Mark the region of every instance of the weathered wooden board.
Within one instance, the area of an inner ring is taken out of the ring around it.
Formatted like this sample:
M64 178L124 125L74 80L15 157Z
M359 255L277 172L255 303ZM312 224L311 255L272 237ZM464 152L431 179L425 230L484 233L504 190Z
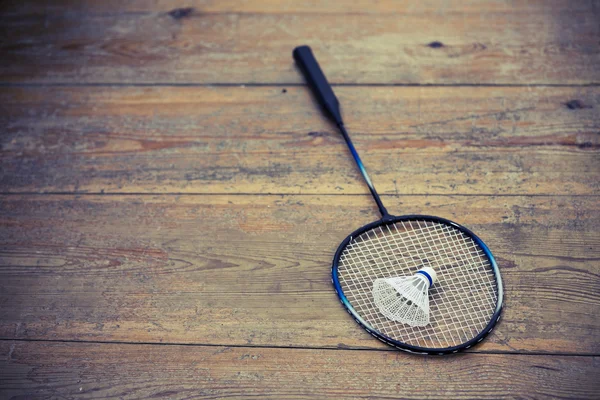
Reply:
M51 2L14 7L15 2L2 7L0 18L1 53L0 82L70 83L299 83L303 80L293 66L291 51L296 45L307 44L312 46L332 83L443 84L587 84L600 82L600 41L599 8L591 1L571 3L559 2L556 10L550 4L536 9L537 3L512 9L512 3L500 2L489 7L474 1L474 11L467 5L443 6L432 12L441 3L429 3L406 13L407 3L396 6L384 1L372 15L357 12L365 3L355 3L349 11L343 6L317 6L314 12L309 12L311 5L293 6L288 13L273 3L261 13L259 2L250 2L245 11L229 2L221 7L209 1L206 12L201 2L195 10L173 10L170 2L131 3L131 13L121 13L121 1L116 8L113 1L101 7L99 2L88 2L72 8L70 2L52 6ZM332 8L331 13L320 13L319 8ZM156 11L137 13L137 7ZM84 12L91 7L92 13Z
M41 88L4 88L0 93L1 192L25 192L234 193L322 193L361 194L367 192L342 138L322 116L305 88L291 87L214 88L202 87L63 87ZM337 87L351 135L381 194L599 194L600 152L600 88L396 87Z
M390 349L360 329L340 305L330 283L330 263L337 245L353 230L375 219L375 208L368 196L111 196L8 196L1 197L0 338L190 343L206 344ZM597 354L600 350L599 203L596 197L576 197L412 196L403 198L385 197L389 211L438 215L464 224L478 233L497 255L505 283L506 306L503 318L488 340L475 350Z
M165 13L166 9L175 16L184 16L191 12L213 13L304 14L400 14L404 15L421 14L470 14L491 13L516 14L531 13L549 15L578 11L595 11L592 3L587 1L549 0L531 0L523 1L501 0L425 0L417 2L406 0L346 0L342 1L312 0L307 1L285 0L187 0L184 5L180 0L130 0L126 1L114 0L38 0L34 1L4 0L0 5L0 13L9 15L20 14L69 14L76 13L99 14L146 13Z
M446 357L417 357L400 353L344 350L339 351L300 349L209 347L199 346L162 346L78 343L0 342L0 381L5 383L0 389L2 398L160 398L179 399L202 398L240 398L257 397L263 399L333 398L380 398L485 399L508 398L582 398L597 399L600 394L600 386L597 375L600 364L600 357L585 357L463 354Z

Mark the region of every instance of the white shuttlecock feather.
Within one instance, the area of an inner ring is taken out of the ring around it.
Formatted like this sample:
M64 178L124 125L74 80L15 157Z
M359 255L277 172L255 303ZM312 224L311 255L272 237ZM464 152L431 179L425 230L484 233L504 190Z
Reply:
M416 327L420 327L428 325L430 321L429 294L429 289L436 280L436 273L431 267L424 267L418 271L415 275L406 277L383 278L375 279L372 292L374 297L375 303L382 314L389 319Z

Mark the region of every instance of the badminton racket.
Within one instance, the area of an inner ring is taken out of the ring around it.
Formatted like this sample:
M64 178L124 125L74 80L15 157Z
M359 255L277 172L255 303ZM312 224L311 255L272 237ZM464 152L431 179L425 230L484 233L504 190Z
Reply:
M354 231L340 244L333 259L332 272L333 285L342 304L361 327L378 339L401 350L417 353L444 355L467 349L482 341L493 329L501 315L503 300L502 280L495 258L483 241L467 228L443 218L424 215L392 216L385 208L345 128L337 98L308 46L294 48L293 56L326 116L336 124L358 167L379 210L381 218ZM374 282L404 276L420 277L430 289L424 293L427 297L429 318L424 326L412 326L385 315L376 302L374 296ZM434 270L437 277L435 284L425 271Z

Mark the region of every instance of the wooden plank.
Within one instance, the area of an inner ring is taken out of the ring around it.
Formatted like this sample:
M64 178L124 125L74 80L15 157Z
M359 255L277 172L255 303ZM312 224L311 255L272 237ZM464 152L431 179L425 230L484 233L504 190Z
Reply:
M4 192L35 192L142 193L165 192L190 193L310 193L362 194L368 193L340 136L319 112L305 88L287 87L151 87L76 87L51 89L35 87L5 88L0 92L1 164L0 190ZM343 105L347 126L381 194L598 194L600 126L600 88L428 87L337 87L336 91Z
M129 0L125 2L117 0L82 0L75 2L71 0L39 0L35 1L5 0L0 5L0 13L9 15L20 14L67 14L71 13L104 14L141 13L164 13L168 11L180 16L184 9L196 13L303 14L401 14L405 15L420 14L442 14L509 13L557 14L567 12L593 10L593 5L585 1L574 2L566 0L534 0L522 1L500 0L425 0L417 2L402 0L379 0L375 2L367 0L350 0L333 2L324 0L297 1L291 0L246 0L241 2L236 0L187 0L183 6L180 0Z
M224 345L298 346L340 348L388 348L359 328L339 303L330 283L330 263L336 247L351 231L375 219L375 208L368 196L82 196L11 196L1 197L0 338L189 343ZM597 228L600 218L598 197L562 197L426 196L384 197L389 211L438 215L462 223L474 230L491 248L498 259L504 279L506 303L503 319L489 338L476 350L491 351L597 354L600 350L600 240Z
M69 343L0 342L0 393L3 398L163 398L178 399L201 398L246 398L293 399L313 397L338 399L355 398L430 398L435 399L558 398L596 399L600 394L600 387L597 375L600 364L600 357L584 357L464 354L448 357L420 357L393 352L264 348L248 348Z
M437 12L430 12L437 3L424 7L422 12L404 13L401 5L397 12L389 12L390 2L384 2L380 13L364 14L339 10L332 13L283 13L271 14L258 11L264 7L253 1L255 13L219 13L205 12L202 6L188 12L160 6L161 12L119 13L121 3L108 14L92 14L62 10L46 15L42 6L33 13L12 13L9 5L0 19L0 36L5 38L0 48L4 61L0 66L0 82L79 83L299 83L304 82L292 63L291 50L299 44L311 44L332 83L439 84L587 84L600 82L600 53L598 49L600 12L593 2L581 2L576 6L567 8L565 1L557 8L528 6L511 10L512 4L501 3L485 11L478 8L473 12L449 12L443 7Z

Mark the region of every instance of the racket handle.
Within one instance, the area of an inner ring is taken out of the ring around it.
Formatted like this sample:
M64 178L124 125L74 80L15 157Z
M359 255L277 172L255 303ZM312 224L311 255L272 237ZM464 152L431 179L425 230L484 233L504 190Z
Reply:
M339 106L339 102L313 54L309 46L298 46L293 51L293 56L296 62L299 66L307 81L318 101L326 111L328 116L338 125L343 125L342 119Z

